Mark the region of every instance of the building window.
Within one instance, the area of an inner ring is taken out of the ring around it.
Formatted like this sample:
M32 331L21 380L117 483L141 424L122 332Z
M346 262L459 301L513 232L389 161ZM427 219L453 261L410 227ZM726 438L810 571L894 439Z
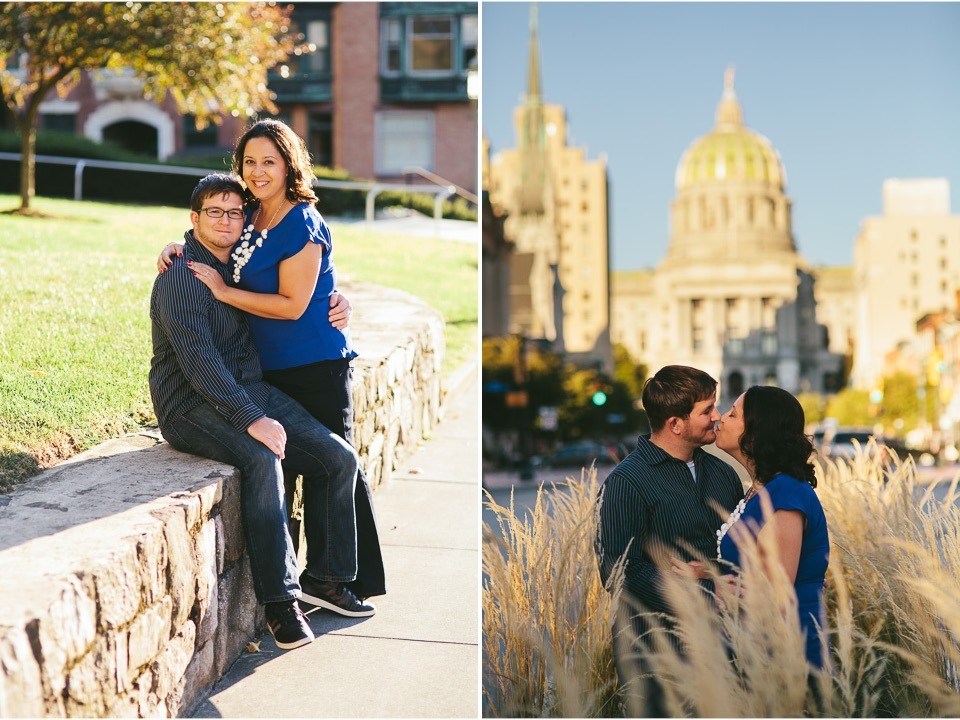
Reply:
M725 394L735 398L739 396L744 390L744 378L743 373L738 370L730 373L728 380L728 388Z
M703 327L696 327L691 328L691 349L696 352L703 349Z
M43 130L76 133L76 119L77 117L75 113L41 113L41 125Z
M307 23L305 35L305 40L313 46L310 53L301 56L300 71L307 73L330 73L328 23L324 20L312 20Z
M470 15L461 17L460 24L461 48L461 72L465 73L477 57L478 47L478 17L474 15Z
M396 77L406 75L420 78L435 77L465 76L470 68L476 66L478 56L479 34L479 23L477 14L425 15L395 14L395 9L391 9L381 21L380 64L381 74L386 77Z
M408 17L408 39L409 71L411 75L448 74L454 70L454 54L453 18L449 16Z
M948 260L946 256L940 258L940 266L941 270L947 270L948 266Z
M402 27L400 18L388 18L383 21L382 27L381 64L381 70L384 75L399 75L402 71Z
M377 173L381 175L400 175L405 168L414 166L433 171L434 123L434 114L429 111L385 111L378 114Z
M690 320L691 346L693 351L698 351L704 348L703 306L703 302L702 298L690 298Z
M331 71L331 60L330 55L331 39L330 35L331 29L330 12L328 4L317 4L299 3L292 16L291 31L302 34L304 42L302 48L293 54L283 63L271 70L271 75L278 75L280 80L291 80L299 76L310 76L310 81L328 81ZM291 102L290 93L298 97L292 102L301 102L305 99L299 95L303 92L298 86L295 91L291 85L276 87L278 94L278 102ZM307 92L315 94L319 91L314 88ZM330 99L313 97L314 101Z
M330 113L310 113L308 117L308 129L307 146L314 164L329 167L333 166L332 145L332 118Z
M730 338L726 344L727 353L732 356L741 356L744 351L744 341L740 338Z
M761 339L761 353L766 356L772 356L777 354L778 350L778 340L776 334L772 332L764 332Z
M774 327L776 320L776 309L773 303L773 299L769 297L763 297L761 300L761 321L762 327L767 328Z

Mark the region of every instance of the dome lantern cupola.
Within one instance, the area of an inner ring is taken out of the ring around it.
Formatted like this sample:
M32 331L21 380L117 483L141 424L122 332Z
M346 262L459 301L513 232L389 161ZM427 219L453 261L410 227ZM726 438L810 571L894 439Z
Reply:
M731 66L725 71L724 86L724 91L716 112L716 126L718 130L734 131L743 127L742 111L734 91L734 78L735 68Z

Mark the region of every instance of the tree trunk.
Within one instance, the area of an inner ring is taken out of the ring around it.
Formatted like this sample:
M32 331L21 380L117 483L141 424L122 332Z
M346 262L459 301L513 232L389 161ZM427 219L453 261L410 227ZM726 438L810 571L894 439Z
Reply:
M20 180L21 211L30 210L32 200L35 193L35 152L36 130L34 126L34 116L26 115L24 123L20 124L21 142Z

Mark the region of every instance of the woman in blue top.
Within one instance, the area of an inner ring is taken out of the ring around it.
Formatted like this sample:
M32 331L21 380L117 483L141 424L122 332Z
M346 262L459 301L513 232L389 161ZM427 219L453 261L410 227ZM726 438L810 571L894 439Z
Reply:
M357 356L347 326L335 327L328 318L336 284L330 230L315 206L318 200L311 187L314 175L308 152L301 138L282 122L270 119L252 125L239 140L233 156L233 168L246 187L244 229L231 254L232 285L227 285L217 273L196 262L191 266L199 280L208 286L217 299L245 311L262 366L264 379L298 401L322 424L352 444L353 415L350 360ZM344 532L325 528L326 548L308 548L308 568L300 578L303 601L349 616L373 615L375 608L364 599L385 593L384 571L369 487L361 470L355 491L354 517L343 518ZM332 545L353 544L354 568L329 568L311 559L329 557ZM164 250L160 260L166 262L177 247L173 243Z
M824 665L824 652L817 629L825 625L823 590L829 555L829 537L823 509L814 489L817 483L810 457L814 449L811 441L804 433L804 415L801 404L789 393L777 387L753 386L737 399L728 413L722 416L717 431L716 445L731 455L746 468L753 480L751 487L718 533L718 559L728 566L739 567L740 555L735 539L746 533L758 538L766 533L774 533L781 564L794 585L798 601L801 628L806 636L806 660L816 669ZM769 497L774 514L765 519L761 504L761 491Z

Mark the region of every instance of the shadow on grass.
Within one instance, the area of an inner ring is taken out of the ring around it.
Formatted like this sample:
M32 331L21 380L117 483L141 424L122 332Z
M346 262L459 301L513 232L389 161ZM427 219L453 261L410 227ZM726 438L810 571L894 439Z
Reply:
M98 218L67 215L59 215L51 214L35 208L23 209L19 207L5 210L0 210L0 215L6 215L39 220L57 220L74 222L97 223L101 223L104 221Z
M17 451L5 452L0 452L0 493L7 493L14 489L17 485L24 482L40 471L41 467L36 458L29 453Z

